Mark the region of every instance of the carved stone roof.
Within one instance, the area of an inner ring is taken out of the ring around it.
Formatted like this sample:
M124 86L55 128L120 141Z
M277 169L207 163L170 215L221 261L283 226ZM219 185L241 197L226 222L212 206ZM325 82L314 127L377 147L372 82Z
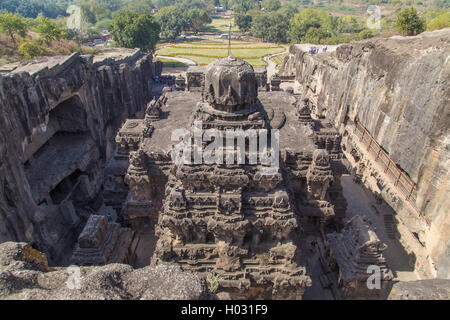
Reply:
M231 56L215 61L209 65L205 75L204 94L205 100L211 104L215 108L222 111L233 112L243 109L254 103L257 97L257 82L254 70L252 66L243 60Z

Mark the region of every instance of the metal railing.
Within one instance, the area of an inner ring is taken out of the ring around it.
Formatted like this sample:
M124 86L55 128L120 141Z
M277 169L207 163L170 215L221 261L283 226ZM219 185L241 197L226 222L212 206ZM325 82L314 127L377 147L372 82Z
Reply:
M355 118L355 129L354 134L358 137L360 142L365 146L365 149L374 162L381 164L384 174L388 176L392 181L397 190L404 196L406 201L408 201L420 216L422 214L416 205L416 199L414 193L416 185L406 173L390 158L388 154L376 141L365 127Z

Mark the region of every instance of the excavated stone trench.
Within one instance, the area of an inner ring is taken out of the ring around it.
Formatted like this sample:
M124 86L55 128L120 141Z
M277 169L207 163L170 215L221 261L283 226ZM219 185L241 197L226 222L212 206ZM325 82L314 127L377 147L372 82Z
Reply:
M20 66L13 70L4 70L0 79L0 90L2 116L0 130L0 181L0 241L26 241L47 255L52 265L68 265L74 245L90 214L100 212L104 207L103 195L104 183L103 168L110 159L115 148L115 134L125 118L135 116L152 96L153 77L161 73L161 65L152 63L152 55L143 55L139 51L121 50L98 57L73 55L69 57L48 57Z
M433 32L426 32L414 37L393 37L386 39L376 39L338 46L335 52L313 56L303 51L296 45L290 47L289 55L280 71L280 75L293 78L302 85L306 96L313 101L316 108L315 112L328 118L343 136L343 148L353 168L355 176L372 192L387 203L393 210L391 217L386 217L386 225L394 223L398 233L397 237L412 259L415 271L419 278L449 278L449 228L450 218L448 190L449 162L448 149L449 67L449 28ZM401 171L405 177L398 182L398 176L392 177L391 171L372 150L375 144L391 159L396 173ZM364 139L358 132L361 127L368 131ZM411 181L414 186L412 190L405 180ZM407 185L407 190L401 190L402 185ZM371 148L369 141L375 141Z
M198 67L187 80L188 92L164 92L160 99L147 104L162 89L153 82L153 76L161 74L161 65L152 61L152 56L129 50L113 51L103 57L79 56L45 58L11 70L2 70L0 78L0 241L27 242L47 256L50 265L127 263L139 268L158 263L179 263L184 270L209 275L215 262L219 267L216 277L224 283L220 288L235 298L341 298L359 294L345 288L338 292L333 287L341 280L323 277L323 272L342 256L330 257L329 247L333 240L323 233L342 230L342 240L366 232L370 240L372 229L376 231L376 241L389 245L384 254L393 279L404 281L437 277L448 278L448 215L445 192L448 181L448 158L444 153L449 119L441 115L448 111L448 61L449 29L410 38L380 39L339 46L335 52L312 56L293 45L280 72L281 77L294 78L300 89L296 94L281 92L260 92L259 99L268 116L270 125L280 128L283 146L289 146L283 155L283 175L292 207L304 232L301 236L284 231L275 236L274 225L262 230L260 239L253 231L228 242L227 235L217 231L203 235L200 229L183 230L185 222L177 218L191 201L199 213L208 206L208 196L217 197L212 191L184 189L196 173L185 167L185 176L172 172L166 139L171 130L186 124L202 97L195 89L203 83ZM360 122L392 159L418 185L413 193L420 216L399 194L358 139L354 130L356 121ZM252 201L283 201L282 189L266 192L256 184L244 193L243 210L250 210ZM228 191L219 196L230 211L235 204L234 188L226 187ZM244 282L238 272L243 265L252 278L262 277L260 283ZM298 278L297 283L276 283L266 274ZM298 150L294 149L300 135L316 136ZM298 120L301 127L310 121L313 130L306 133L296 127ZM177 228L157 221L162 212ZM424 73L437 80L430 84L420 81ZM326 157L312 152L317 148L328 151ZM298 246L299 254L291 257L292 244ZM226 169L213 173L227 179ZM368 230L365 220L358 221L360 215L370 219ZM267 212L258 203L252 210ZM310 243L315 240L320 244L312 251ZM331 219L329 215L327 200L333 208ZM417 49L408 53L403 49L412 46ZM422 73L412 72L411 68L420 68ZM218 223L215 230L227 229ZM252 248L256 243L263 243L259 249ZM312 118L308 118L307 109L312 110ZM265 264L273 268L267 274ZM367 254L379 255L378 250ZM281 237L273 242L269 238Z

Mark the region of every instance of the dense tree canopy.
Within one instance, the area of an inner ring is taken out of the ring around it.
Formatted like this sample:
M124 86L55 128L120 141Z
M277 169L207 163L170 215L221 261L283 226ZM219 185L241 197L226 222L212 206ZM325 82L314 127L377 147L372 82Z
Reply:
M127 9L131 10L136 12L143 13L151 14L154 7L152 0L131 0L127 5Z
M294 15L294 16L290 21L289 32L290 38L292 42L301 42L305 37L310 29L312 29L309 34L309 37L312 38L318 37L327 34L329 35L334 29L334 25L333 18L330 13L323 10L317 10L308 8Z
M158 23L154 21L153 17L145 13L138 13L128 10L121 10L113 19L113 23L111 33L116 43L122 47L131 48L140 48L142 51L147 52L154 50L156 44L159 39L160 27Z
M36 18L40 13L46 17L55 18L59 16L66 15L66 11L68 4L73 1L55 0L0 0L0 10L6 10L12 13L18 13L24 17L31 18Z
M57 25L55 21L45 17L40 17L38 20L38 24L36 28L42 39L47 43L49 43L54 40L58 40L64 37L65 33L63 29Z
M287 35L289 27L289 22L281 14L277 13L266 13L255 17L255 18L252 24L251 33L256 37L273 42L277 42L278 43L287 41Z
M282 7L276 11L287 18L285 19L289 19L289 20L299 11L298 7L290 3L284 3Z
M363 28L358 22L356 18L352 16L341 16L336 19L336 31L340 33L360 32Z
M259 7L259 2L255 2L250 0L234 0L232 8L233 8L235 14L244 14L248 12L249 10L257 8L257 9L261 9Z
M207 24L211 22L212 20L208 13L204 10L200 9L192 9L188 11L189 25L190 23L191 30L197 33Z
M161 37L165 39L171 40L175 40L178 35L184 30L188 30L190 26L189 19L187 15L182 10L175 6L169 6L161 9L155 16L157 21L161 27Z
M235 23L241 31L249 31L251 27L252 21L252 16L247 14L244 14L240 15L235 15L234 18Z
M265 11L275 11L281 8L281 2L278 0L263 0L261 4L262 8L264 8Z

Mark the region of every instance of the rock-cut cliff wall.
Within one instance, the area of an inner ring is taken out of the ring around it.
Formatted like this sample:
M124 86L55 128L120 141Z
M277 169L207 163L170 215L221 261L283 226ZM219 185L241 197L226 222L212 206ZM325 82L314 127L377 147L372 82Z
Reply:
M80 56L76 53L71 56L43 58L7 71L0 72L0 242L11 240L31 242L52 260L60 263L71 254L71 249L88 215L96 211L103 205L102 196L103 177L102 169L113 153L115 133L123 120L142 110L151 97L154 76L161 72L161 64L152 62L152 55L130 50L120 50L120 52L109 52L102 57Z
M398 217L426 249L434 264L439 277L449 277L450 265L450 200L449 182L450 154L449 150L450 138L450 28L411 37L394 37L383 39L373 39L339 46L334 52L312 55L301 50L299 45L290 46L289 54L280 71L281 76L294 76L304 89L305 95L312 100L316 108L315 112L332 120L343 133L358 120L389 156L411 179L417 185L414 191L415 203L418 212L412 212L403 197L389 197L386 191L380 193L397 212ZM386 189L394 190L393 185L386 185Z

